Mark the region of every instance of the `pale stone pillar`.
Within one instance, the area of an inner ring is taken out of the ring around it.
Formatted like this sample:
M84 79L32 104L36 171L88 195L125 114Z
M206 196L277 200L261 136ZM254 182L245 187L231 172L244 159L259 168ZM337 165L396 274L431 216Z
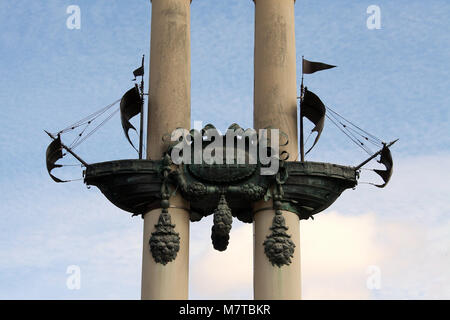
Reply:
M295 160L298 154L297 137L297 110L296 65L294 8L295 0L255 0L255 40L254 63L254 129L260 129L268 127L277 128L289 135L289 144L281 149L289 152L290 160ZM289 228L287 232L296 246L294 256L290 265L281 267L273 266L269 261L264 252L263 242L270 233L270 229L274 215L274 210L257 211L263 208L272 207L272 201L268 202L260 201L254 205L255 214L254 219L254 299L301 299L300 247L299 218L294 214L283 210L283 215Z
M147 159L160 160L168 145L161 139L178 127L190 129L190 0L152 0L151 42L149 99L147 141ZM175 260L166 265L158 264L154 261L150 251L149 241L151 234L155 229L161 209L152 210L144 216L142 283L141 299L188 299L189 236L189 204L177 193L175 197L171 198L169 212L176 231L180 237L180 249Z
M189 235L189 215L186 209L170 208L169 212L171 216L172 222L175 226L175 231L179 233L180 237L180 249L175 260L164 265L155 262L150 251L149 240L151 235L155 230L155 225L157 224L161 209L152 210L144 216L144 226L142 278L142 283L141 298L144 300L182 300L188 299ZM178 207L182 207L188 205L185 200L180 197L175 197L170 199L170 204Z

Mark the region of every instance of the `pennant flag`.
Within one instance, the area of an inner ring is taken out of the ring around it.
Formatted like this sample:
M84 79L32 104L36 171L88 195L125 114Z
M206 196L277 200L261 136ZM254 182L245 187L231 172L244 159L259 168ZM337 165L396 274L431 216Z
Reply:
M313 144L310 149L305 153L308 154L316 144L318 141L322 132L324 125L326 109L323 103L317 95L305 88L305 91L303 99L301 102L301 117L305 117L315 124L315 127L311 130L317 132L317 135Z
M302 71L303 74L310 74L314 73L318 71L324 70L336 67L337 66L331 65L325 64L325 63L309 61L303 58Z
M137 69L133 71L133 74L135 78L139 76L143 76L144 74L144 67L142 66Z

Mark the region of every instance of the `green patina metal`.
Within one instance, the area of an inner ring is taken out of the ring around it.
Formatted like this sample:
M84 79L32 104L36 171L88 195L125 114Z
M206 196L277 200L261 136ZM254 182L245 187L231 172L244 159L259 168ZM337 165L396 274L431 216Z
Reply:
M232 214L230 209L227 203L225 195L221 195L219 203L213 214L214 216L213 221L214 223L212 229L211 237L214 248L219 251L223 251L227 248L229 241L230 236L229 236L232 226Z
M127 139L133 146L127 131L134 126L128 121L140 112L139 160L122 160L91 164L87 163L71 150L77 146L112 117L107 118L98 126L81 138L87 127L82 130L70 147L62 143L61 135L92 122L116 104L119 100L64 129L55 134L47 133L53 140L46 150L46 164L49 175L57 183L70 182L54 177L51 170L64 166L55 162L63 158L63 149L76 158L86 168L84 175L86 184L97 186L106 197L116 206L135 215L144 215L154 209L161 209L159 219L149 240L150 250L155 261L164 265L176 259L180 246L180 237L169 213L170 197L177 191L190 203L189 210L191 222L198 221L213 213L214 221L211 238L215 249L222 251L227 248L233 217L247 223L253 222L253 216L259 211L275 212L269 234L263 244L266 255L272 264L279 267L290 264L295 248L283 215L284 210L294 213L301 219L308 219L329 207L345 189L356 187L359 169L379 155L379 163L385 166L384 170L374 170L383 180L384 184L372 184L380 188L385 187L391 178L393 170L393 160L389 149L397 140L386 143L355 125L330 108L325 106L318 96L304 87L302 78L300 97L300 161L287 161L290 155L285 151L278 152L279 147L288 145L289 137L278 129L268 135L270 127L257 132L253 129L242 129L238 124L232 124L225 135L220 135L213 125L209 124L201 130L176 130L162 137L167 147L160 160L142 160L143 144L143 122L144 82L127 91L120 101L121 121ZM366 140L382 148L356 167L343 166L327 163L305 162L303 118L310 120L315 126L313 130L317 132L315 140L306 154L316 145L323 129L327 109L333 123L345 132L351 130L351 136L346 133L359 147L368 151L363 141ZM303 59L304 73L312 73L335 66ZM253 203L262 200L273 203L272 207L265 207L253 212ZM269 167L266 160L279 166L277 171L265 176ZM143 76L143 65L134 71L135 76Z
M153 257L156 262L165 265L169 262L175 260L180 247L180 236L175 230L175 226L171 221L171 217L168 210L170 203L169 204L170 194L168 180L168 175L170 171L171 160L167 156L163 158L161 169L162 176L161 197L161 206L162 210L157 223L155 226L155 230L152 234L149 241L150 249Z
M275 215L272 222L272 226L270 227L271 233L266 238L263 244L265 253L269 260L274 266L281 267L284 265L289 265L294 254L295 245L291 239L291 236L287 233L288 229L285 222L285 219L282 214L282 202L284 193L282 185L286 180L281 178L281 172L277 172L277 182L273 194L273 207L275 211ZM287 178L286 173L285 176Z
M85 170L85 184L97 186L108 199L118 207L135 215L142 215L153 209L162 208L162 212L155 230L150 239L150 245L155 261L164 264L174 260L179 249L179 236L170 220L168 194L164 186L172 184L172 190L178 190L190 203L190 221L198 221L209 214L214 214L214 225L212 229L212 236L214 248L221 251L227 248L232 216L250 224L253 220L252 202L262 200L276 199L273 190L277 185L277 176L261 176L257 168L252 175L233 182L214 182L192 174L189 165L171 166L169 171L162 160L120 160L91 165ZM323 163L307 162L285 162L282 168L286 176L282 184L283 196L274 201L276 212L270 234L264 243L266 253L271 263L277 266L288 265L295 248L287 232L282 211L289 211L298 215L299 219L307 219L322 211L332 204L345 189L356 186L356 172L354 168ZM219 177L223 175L223 171L232 170L234 166L212 165L205 171L212 175L216 169Z
M153 257L156 262L165 264L175 259L179 248L179 236L169 214L169 197L176 192L180 192L183 197L190 202L190 221L198 221L209 215L214 214L214 223L211 236L214 248L223 252L227 247L233 217L247 223L253 222L253 202L272 199L275 212L270 234L264 242L265 252L272 264L279 267L290 264L295 248L288 231L282 212L287 211L297 214L300 219L307 219L329 207L345 189L356 187L357 181L357 172L355 168L326 163L312 162L292 162L279 160L279 171L274 175L261 175L262 165L258 158L257 164L184 164L174 165L168 151L161 160L120 160L89 165L85 172L85 184L97 186L108 199L116 206L135 215L143 215L153 209L162 208L161 214L149 241ZM202 148L206 147L202 140Z
M142 215L153 209L160 208L162 179L161 174L162 160L139 160L119 160L94 164L88 166L85 172L85 184L97 186L112 204L135 215ZM244 222L253 222L251 202L263 199L268 200L272 198L270 187L276 184L275 176L260 176L258 170L250 177L231 183L213 183L198 178L191 174L186 165L172 167L167 182L171 184L191 203L191 221L198 221L203 217L212 214L224 189L227 196L227 201L232 211L233 216ZM285 162L285 166L288 176L283 185L284 195L281 205L281 209L295 213L302 219L307 219L329 207L345 189L356 187L357 182L356 172L353 167L348 167L326 163L312 162ZM209 165L211 171L218 170L223 170L223 165Z

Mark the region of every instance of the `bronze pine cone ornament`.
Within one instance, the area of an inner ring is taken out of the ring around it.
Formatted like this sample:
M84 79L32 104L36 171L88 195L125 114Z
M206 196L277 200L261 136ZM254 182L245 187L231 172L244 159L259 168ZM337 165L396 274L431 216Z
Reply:
M152 234L149 241L151 252L155 262L165 265L175 259L180 248L180 239L179 235L175 230L175 225L171 223L171 218L169 214L166 209L164 209L159 217L158 222L155 226L156 230Z
M272 265L280 267L284 265L289 265L293 256L295 248L295 245L291 239L291 236L286 233L287 229L284 217L281 215L281 211L278 211L273 219L272 226L270 229L272 232L266 239L263 244L265 253Z
M218 206L214 212L214 219L213 217L214 224L212 228L212 232L211 237L213 244L214 248L219 251L225 251L228 245L230 237L229 233L232 227L232 213L226 201L225 195L221 195L220 200Z

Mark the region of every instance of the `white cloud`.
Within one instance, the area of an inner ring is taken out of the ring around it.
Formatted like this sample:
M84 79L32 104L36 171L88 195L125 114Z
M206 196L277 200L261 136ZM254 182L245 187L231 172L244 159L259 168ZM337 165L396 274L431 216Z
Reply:
M368 213L355 216L344 215L336 212L331 212L324 214L318 215L314 222L310 221L301 223L303 295L304 299L370 299L385 294L384 290L386 286L398 290L397 284L392 283L391 274L396 273L402 258L409 263L416 263L417 256L410 252L405 256L401 254L407 248L421 249L424 237L416 236L420 226L409 223L401 224L377 217L376 213ZM381 287L379 291L371 290L367 286L367 279L372 274L367 272L371 265L380 268L381 274ZM401 274L395 275L401 278ZM408 288L407 283L404 288Z
M373 212L354 216L345 215L335 212L318 215L315 221L301 221L301 232L302 284L303 299L359 299L382 298L450 298L450 276L446 270L450 264L448 253L448 243L437 243L431 237L448 233L448 225L439 227L425 229L419 224L394 222L378 217ZM200 241L191 242L193 246L201 247L203 251L191 265L191 298L200 299L230 299L238 297L248 299L252 299L252 225L241 225L232 231L230 244L228 250L221 253L213 251L208 237ZM368 270L369 266L378 266L381 272L381 288L370 290L366 285L369 275Z
M191 259L190 276L190 298L197 299L252 299L253 294L252 289L253 256L252 229L252 224L234 223L231 233L229 246L226 251L220 252L213 250L210 238L211 221L204 221L201 233L202 237L197 236L196 240L191 242L191 247L195 247L201 253L197 255L197 259ZM198 232L200 228L193 229Z
M381 248L377 245L375 240L376 230L374 214L367 214L359 216L347 216L333 212L317 216L316 221L306 221L301 223L301 245L303 292L303 299L322 299L369 298L369 293L366 287L366 270L369 265L378 265L383 255Z

